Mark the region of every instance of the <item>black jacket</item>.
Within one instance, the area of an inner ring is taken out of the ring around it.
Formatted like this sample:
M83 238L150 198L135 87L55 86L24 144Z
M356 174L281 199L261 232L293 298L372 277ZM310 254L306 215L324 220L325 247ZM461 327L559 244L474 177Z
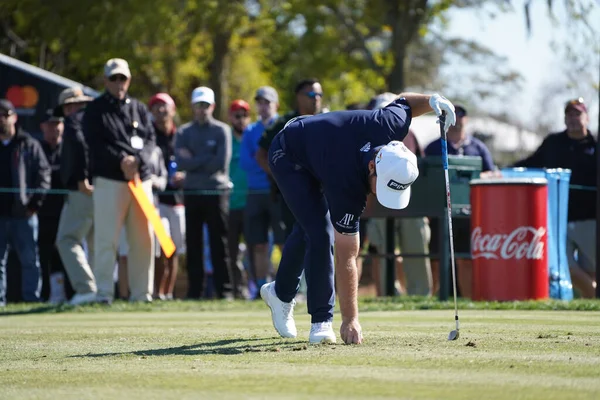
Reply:
M151 149L150 142L155 142L155 134L147 108L144 104L133 98L127 97L123 100L118 100L106 92L87 105L83 120L83 130L86 141L89 147L92 168L90 173L94 177L102 177L113 180L126 181L120 166L121 160L128 155L135 156L140 165L139 170L141 180L149 179L151 174L149 162L151 155ZM131 138L136 135L143 139L143 149L136 149L132 147Z
M563 168L571 170L570 184L595 187L597 174L596 163L596 141L589 131L585 139L577 140L569 138L566 131L548 135L537 150L527 158L516 163L514 167L545 168ZM596 219L596 192L574 188L569 190L568 217L569 221Z
M33 138L27 133L19 129L13 139L14 143L12 147L10 170L12 183L12 187L19 189L19 192L14 194L14 200L12 204L11 217L25 217L27 210L37 212L42 205L47 191L50 187L51 170L41 145L39 141ZM33 193L27 190L34 189Z
M156 135L156 143L161 149L164 159L164 163L168 171L169 169L169 165L171 161L175 156L175 152L174 148L176 132L172 132L172 134L168 135L162 132L156 127L154 127ZM170 180L171 176L168 176L167 186L165 190L170 192L177 191L175 194L159 194L158 196L160 204L173 205L183 204L183 191L171 185Z
M89 149L82 131L82 122L85 111L82 109L66 118L64 123L65 125L63 136L62 148L60 164L60 171L61 181L66 189L78 191L78 182L88 179L91 185Z
M60 177L61 153L62 142L55 148L51 148L47 142L41 141L41 145L51 170L51 189L54 190L61 191L65 188ZM64 193L48 193L45 198L43 203L38 213L39 216L44 217L59 218L64 204Z

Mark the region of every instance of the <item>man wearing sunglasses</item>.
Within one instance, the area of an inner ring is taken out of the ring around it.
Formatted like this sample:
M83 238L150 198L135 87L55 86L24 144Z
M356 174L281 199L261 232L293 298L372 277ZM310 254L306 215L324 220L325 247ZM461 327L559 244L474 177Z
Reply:
M282 337L297 337L293 311L301 274L305 273L308 288L307 297L308 312L311 316L310 343L336 342L336 337L332 325L336 286L338 292L342 321L340 332L343 341L348 344L362 343L362 332L358 317L357 295L358 283L356 260L359 250L359 219L365 208L367 196L372 193L383 206L393 209L407 208L410 198L410 187L419 175L416 156L401 142L406 136L413 118L434 110L437 115L447 112L444 130L456 122L454 107L451 102L437 94L431 96L417 93L403 93L383 109L375 110L338 111L312 116L302 116L290 121L275 137L269 150L269 168L297 221L285 244L275 281L262 286L260 293L271 310L274 327ZM336 278L334 287L334 252Z
M543 168L565 168L571 170L570 184L577 185L595 187L597 174L595 149L596 141L587 127L590 121L586 105L582 97L568 101L565 105L564 112L565 131L549 134L537 150L527 158L516 163L514 167ZM574 286L581 292L582 297L593 298L595 294L596 245L596 191L571 188L569 192L568 211L567 244L567 253L572 281Z
M277 134L290 120L299 116L308 115L315 115L321 112L323 93L322 87L318 80L313 78L310 78L299 81L295 88L296 109L277 119L275 123L267 129L265 131L259 142L259 148L256 153L256 159L260 166L270 175L270 171L268 163L268 150L274 138ZM272 189L280 200L282 219L285 226L285 237L291 234L295 220L293 215L280 195L275 182L273 182Z
M97 301L110 304L114 297L113 274L120 230L125 226L129 248L128 261L130 301L152 302L154 282L154 239L151 227L128 187L128 181L140 181L143 188L149 199L153 199L151 173L151 159L155 141L155 133L147 107L141 102L129 96L128 91L131 81L131 73L126 60L115 58L107 61L104 68L104 83L106 91L87 106L83 120L83 130L90 152L93 182L94 224L94 271L97 289Z
M24 302L40 302L41 280L41 273L37 247L38 229L38 219L37 214L43 202L46 190L50 189L51 169L40 143L22 130L16 127L17 115L13 104L8 100L0 99L0 188L13 188L13 193L0 193L0 306L5 306L7 289L6 272L9 245L15 250L19 258L21 269L21 297ZM29 188L36 192L28 192Z

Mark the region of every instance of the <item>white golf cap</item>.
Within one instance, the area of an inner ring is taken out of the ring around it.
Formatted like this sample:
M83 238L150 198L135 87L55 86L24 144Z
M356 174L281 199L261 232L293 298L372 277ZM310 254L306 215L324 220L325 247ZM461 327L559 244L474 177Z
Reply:
M201 86L203 87L198 87L193 90L191 97L191 103L194 104L201 102L209 103L214 105L215 101L214 91L207 87Z
M419 176L417 158L401 141L392 141L380 149L375 159L375 165L377 177L376 184L376 196L379 202L384 206L391 209L402 209L408 206L410 199L411 190L410 186Z

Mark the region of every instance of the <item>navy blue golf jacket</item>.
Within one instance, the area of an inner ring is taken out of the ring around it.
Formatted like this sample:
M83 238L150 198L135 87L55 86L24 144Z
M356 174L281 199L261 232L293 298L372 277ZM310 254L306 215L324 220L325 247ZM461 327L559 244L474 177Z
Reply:
M332 224L338 232L349 234L359 232L359 219L366 205L366 198L370 191L368 180L368 163L373 157L375 148L396 140L402 141L407 134L412 116L410 107L403 97L381 109L369 111L365 110L338 111L292 120L283 131L288 152L296 163L310 172L321 184L328 202Z

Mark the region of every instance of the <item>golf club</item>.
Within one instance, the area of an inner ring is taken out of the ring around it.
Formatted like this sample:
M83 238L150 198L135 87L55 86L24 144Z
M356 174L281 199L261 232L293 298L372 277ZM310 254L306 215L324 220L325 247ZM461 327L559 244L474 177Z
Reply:
M446 114L443 110L438 121L439 121L442 144L442 158L444 170L446 191L448 224L450 243L450 254L452 274L454 303L455 315L456 329L451 331L448 336L448 341L457 340L459 337L459 322L457 302L457 294L456 271L454 255L453 235L452 224L452 218L451 201L448 168L447 136L445 128L445 122Z

